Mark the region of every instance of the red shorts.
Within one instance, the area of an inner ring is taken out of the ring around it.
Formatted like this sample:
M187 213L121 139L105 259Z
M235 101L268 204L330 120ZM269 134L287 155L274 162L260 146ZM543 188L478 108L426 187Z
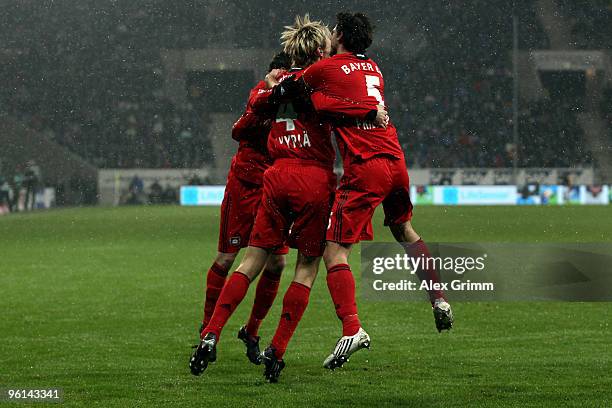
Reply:
M218 246L218 251L224 253L237 253L240 249L248 246L250 237L254 222L261 200L263 190L261 186L243 181L237 178L231 170L228 177L223 200L221 207L220 228ZM284 254L288 253L288 247L284 246L278 249L274 254Z
M305 256L322 256L325 244L325 232L327 227L337 179L331 169L317 164L306 163L302 160L280 159L264 173L264 191L261 205L258 211L251 236L250 245L263 248L279 248L285 241L290 247L298 249Z
M330 241L348 244L373 239L371 220L376 207L382 203L385 215L384 225L398 225L410 220L412 216L412 205L409 194L410 190L408 173L404 160L380 156L361 161L356 161L350 164L346 168L335 197L326 238Z

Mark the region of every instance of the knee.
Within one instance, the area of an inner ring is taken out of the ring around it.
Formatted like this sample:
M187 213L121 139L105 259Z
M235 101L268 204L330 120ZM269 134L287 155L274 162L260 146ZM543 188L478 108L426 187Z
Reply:
M327 269L328 269L336 263L336 259L338 256L339 251L337 251L336 244L331 242L327 242L326 245L323 255L323 262L326 268Z
M312 288L316 279L316 272L307 275L303 274L299 276L295 276L293 282L297 283L309 288Z
M323 261L327 270L330 270L328 269L333 266L338 262L335 262L335 257L328 254L325 254L323 257Z
M419 240L420 238L419 236L413 228L409 221L404 223L396 225L392 225L389 227L394 237L398 242L413 243Z
M332 267L339 264L348 264L348 257L341 253L334 251L326 251L323 257L323 259L326 269L328 270Z
M215 262L219 265L225 270L230 270L238 254L236 253L223 253L219 252L215 260Z
M265 268L265 272L274 275L281 275L283 270L286 266L285 255L272 255L268 260Z

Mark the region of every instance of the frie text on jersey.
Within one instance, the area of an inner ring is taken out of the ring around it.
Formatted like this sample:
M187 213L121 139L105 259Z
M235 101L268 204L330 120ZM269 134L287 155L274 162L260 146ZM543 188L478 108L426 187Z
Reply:
M378 126L376 123L368 121L364 121L358 120L360 121L356 121L356 127L363 130L371 130L376 128L380 128L382 126Z

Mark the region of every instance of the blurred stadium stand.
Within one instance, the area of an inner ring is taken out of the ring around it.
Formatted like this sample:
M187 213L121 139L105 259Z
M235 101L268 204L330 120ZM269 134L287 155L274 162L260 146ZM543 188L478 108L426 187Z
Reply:
M230 126L241 112L248 90L263 73L269 59L279 47L278 37L283 26L291 23L295 14L309 13L333 25L335 13L343 9L366 10L376 24L376 38L370 53L385 73L387 103L411 168L512 168L515 150L512 134L512 76L513 12L518 16L520 97L518 163L519 167L596 167L597 181L612 182L611 125L612 66L610 60L612 17L611 1L525 0L514 11L511 2L469 1L392 0L375 7L363 0L310 4L294 0L251 1L100 2L89 0L74 2L45 2L25 0L1 2L0 9L0 83L0 130L19 127L45 141L45 146L61 146L74 154L75 162L86 163L83 179L89 181L90 169L135 168L207 169L211 182L222 183L235 145L230 136ZM10 178L16 161L4 147L0 150L0 171ZM40 161L47 184L59 182L51 165L35 156L22 158ZM595 58L600 62L592 66L570 66L568 60L590 61ZM542 69L543 54L554 51L556 60ZM38 143L25 150L36 156Z

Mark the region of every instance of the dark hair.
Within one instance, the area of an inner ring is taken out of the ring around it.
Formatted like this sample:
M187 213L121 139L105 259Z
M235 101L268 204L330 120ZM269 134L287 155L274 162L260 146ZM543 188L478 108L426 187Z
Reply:
M364 53L367 48L371 45L372 41L373 27L366 15L362 13L356 13L342 12L337 14L337 23L335 29L338 35L342 34L341 42L348 51L355 53Z
M283 51L275 55L270 63L269 67L268 72L274 69L284 69L289 70L292 64L291 62L291 58L288 54Z

